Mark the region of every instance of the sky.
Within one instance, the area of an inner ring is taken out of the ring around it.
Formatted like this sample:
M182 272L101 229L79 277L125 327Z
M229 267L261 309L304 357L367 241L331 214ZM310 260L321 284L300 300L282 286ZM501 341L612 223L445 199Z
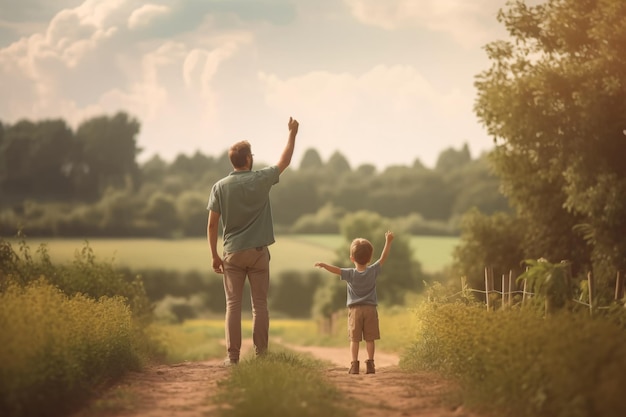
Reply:
M140 163L158 155L169 162L180 154L221 156L234 141L249 140L257 162L276 163L286 143L289 116L301 123L292 164L298 166L306 149L316 149L325 162L335 151L344 155L353 168L369 163L380 169L395 165L411 165L417 160L433 168L441 151L467 144L474 159L494 145L472 109L476 98L475 75L490 68L484 46L507 35L495 16L507 0L63 0L0 0L0 122L11 125L20 120L64 119L73 128L90 118L124 111L140 122L141 130L137 138Z

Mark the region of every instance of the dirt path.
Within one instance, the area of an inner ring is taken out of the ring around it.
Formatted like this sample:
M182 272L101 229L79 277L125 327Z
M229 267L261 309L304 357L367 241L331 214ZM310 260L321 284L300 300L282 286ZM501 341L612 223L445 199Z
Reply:
M346 399L359 408L358 417L405 417L410 416L433 417L478 417L455 403L449 383L433 374L424 373L416 374L403 372L398 366L398 356L381 353L376 353L376 374L349 375L347 371L350 360L349 351L343 348L287 346L295 350L311 354L329 364L325 371L329 380L345 393ZM216 391L219 381L227 377L231 369L223 367L221 359L168 365L150 366L143 371L131 373L122 381L110 389L98 400L72 417L210 417L216 408L209 396Z

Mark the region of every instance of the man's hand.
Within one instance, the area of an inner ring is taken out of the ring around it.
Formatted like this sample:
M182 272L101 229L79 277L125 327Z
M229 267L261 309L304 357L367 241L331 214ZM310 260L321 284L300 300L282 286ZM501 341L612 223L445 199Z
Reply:
M289 131L294 135L297 134L299 126L299 122L291 117L290 118L288 124Z
M277 165L281 174L290 164L293 153L295 146L295 142L298 131L299 125L298 121L290 117L288 124L289 131L289 135L286 146L282 153L280 158L276 165Z
M224 273L223 268L223 263L222 259L218 256L215 256L213 259L212 265L214 272L219 273L217 274L222 274Z

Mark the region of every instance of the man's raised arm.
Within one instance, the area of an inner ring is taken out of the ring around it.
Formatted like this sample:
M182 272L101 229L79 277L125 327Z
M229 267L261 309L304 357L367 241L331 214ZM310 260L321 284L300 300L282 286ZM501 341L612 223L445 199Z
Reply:
M295 145L295 139L298 132L299 125L298 121L290 117L288 124L289 132L288 141L278 162L277 165L279 168L281 174L289 166L294 151Z

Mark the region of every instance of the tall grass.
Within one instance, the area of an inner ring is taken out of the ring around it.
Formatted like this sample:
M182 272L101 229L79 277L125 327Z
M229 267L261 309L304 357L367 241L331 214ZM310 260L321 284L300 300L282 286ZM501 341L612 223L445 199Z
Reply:
M223 417L309 417L328 416L339 417L353 415L351 411L342 404L344 398L334 386L328 382L322 372L320 363L312 359L286 351L271 350L262 358L245 360L235 367L227 380L220 383L218 393L215 398L216 403L222 405L218 413Z
M83 399L91 393L92 389L130 369L137 369L141 362L137 332L130 310L122 299L113 297L95 300L79 294L69 297L44 280L40 280L23 287L13 284L0 294L0 376L0 414L7 416L41 416L58 414L77 404L77 399Z
M17 251L5 241L0 241L0 360L0 415L16 417L31 416L53 416L65 414L88 398L100 386L131 369L137 369L149 356L162 354L162 348L150 337L146 327L149 319L149 305L140 282L126 282L110 265L96 262L92 252L88 250L72 264L58 267L51 263L44 247L37 250L38 256L33 256L25 244Z
M468 402L472 405L494 411L499 415L538 417L578 417L589 416L616 417L626 415L626 404L621 396L626 382L626 333L616 322L605 318L593 318L586 314L563 312L544 319L536 310L515 308L488 312L483 305L449 304L431 302L422 304L417 311L420 324L413 344L408 352L401 360L401 366L410 369L429 369L443 372L464 382Z

